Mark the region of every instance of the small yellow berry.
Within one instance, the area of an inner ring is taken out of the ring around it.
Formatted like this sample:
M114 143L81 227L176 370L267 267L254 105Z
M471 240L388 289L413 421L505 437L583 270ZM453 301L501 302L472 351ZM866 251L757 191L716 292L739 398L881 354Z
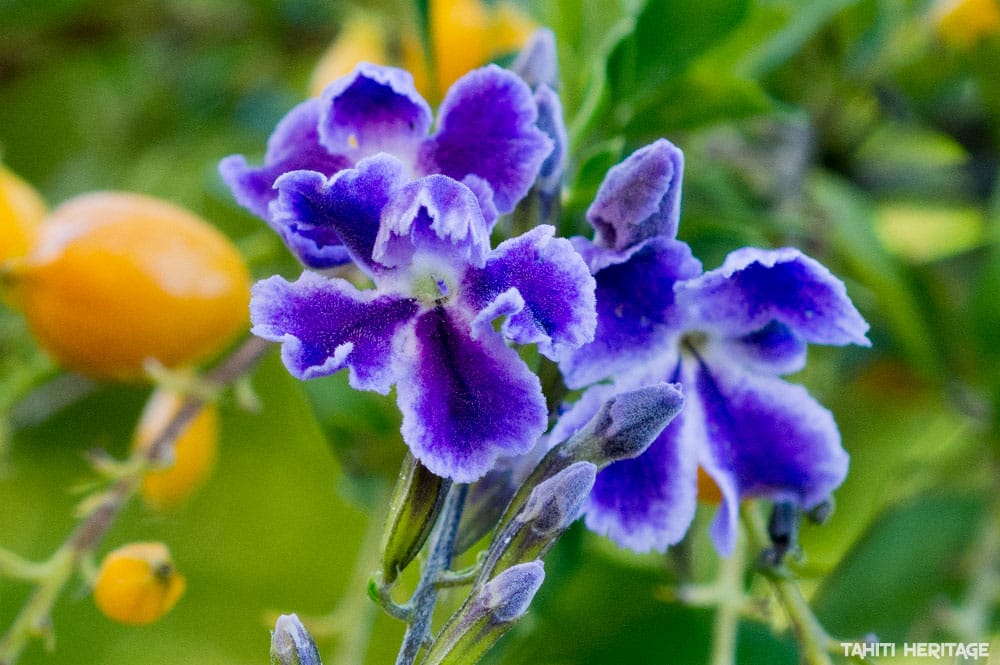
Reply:
M218 409L211 403L206 405L178 436L173 447L173 459L167 468L150 471L145 475L140 490L140 495L146 504L158 510L170 510L180 506L205 483L211 474L216 460L218 436ZM154 392L144 408L133 438L133 449L146 450L179 410L184 400L179 394L161 389Z
M46 206L42 198L31 186L8 169L0 165L0 263L7 260L20 258L27 254L34 243L37 228L46 212Z
M1000 27L1000 7L997 0L940 0L934 10L939 35L946 44L958 47L970 47L981 39L997 32Z
M429 20L435 72L431 75L421 41L414 29L404 30L399 36L399 65L412 74L416 88L427 100L437 101L457 79L469 71L486 64L495 58L519 50L536 27L536 23L515 4L503 1L494 5L481 0L431 0ZM359 15L346 20L337 38L320 59L310 80L310 94L315 96L336 79L349 73L358 62L365 61L377 64L388 64L392 58L388 28L368 16Z
M168 548L161 542L130 543L111 552L104 558L93 589L94 600L100 611L113 620L130 625L145 625L158 620L174 606L185 590L185 578L176 572Z
M6 278L15 305L21 309L36 340L62 365L95 378L134 379L142 376L145 360L152 358L171 368L196 362L219 351L236 332L247 327L250 277L241 255L222 233L197 216L177 206L149 196L117 192L97 192L71 199L57 208L38 226L38 237L31 252L13 266Z
M346 20L336 39L324 53L318 62L310 80L309 90L311 96L319 96L328 85L335 80L350 73L358 62L370 62L374 64L388 64L384 33L379 23L366 15L358 14Z
M532 20L513 4L503 2L492 7L481 0L430 0L430 28L436 74L434 81L437 95L443 94L456 80L469 71L486 64L494 57L519 50L536 26ZM409 42L403 39L403 67L415 72L424 70L424 62L422 52L412 46L419 40L414 39ZM427 96L432 96L426 87L417 86ZM415 81L423 79L415 74Z

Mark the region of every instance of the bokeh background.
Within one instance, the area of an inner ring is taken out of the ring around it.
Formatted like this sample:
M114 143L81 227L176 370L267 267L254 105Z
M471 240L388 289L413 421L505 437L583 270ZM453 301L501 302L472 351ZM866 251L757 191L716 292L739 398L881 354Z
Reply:
M996 189L1000 122L1000 12L994 0L956 2L905 0L545 0L521 5L485 3L487 33L545 24L556 33L571 146L561 232L586 233L581 217L606 169L639 146L663 135L686 151L681 236L710 269L740 245L801 247L838 273L871 326L872 349L812 349L808 369L795 377L836 414L853 465L828 525L802 527L803 557L796 567L818 616L832 634L854 639L874 633L883 641L992 641L1000 655L1000 420L1000 198ZM258 158L277 119L316 88L320 60L360 30L374 30L378 47L357 56L409 63L423 2L347 3L324 0L4 0L0 2L0 149L4 163L34 185L52 205L83 192L110 188L158 195L203 215L237 243L257 277L298 274L297 264L263 224L237 206L215 172L219 158L235 152ZM180 511L160 515L132 504L107 536L100 552L130 540L164 540L188 579L188 591L175 610L153 626L129 629L101 617L82 582L70 587L53 614L55 642L33 644L21 661L26 664L209 663L220 665L265 662L274 613L294 611L312 618L329 664L393 663L403 626L377 612L364 593L388 488L403 451L393 399L351 392L340 375L303 385L288 376L272 353L252 378L262 408L250 413L224 398L220 460L210 483ZM529 615L487 660L507 664L704 663L710 655L713 610L676 601L679 581L712 582L718 562L703 533L714 507L704 505L688 542L667 555L632 555L576 526L546 561L547 579ZM37 349L18 314L0 306L0 546L40 561L71 531L80 488L96 479L83 454L95 446L123 456L149 387L93 383L60 371ZM795 663L798 656L777 607L761 605L761 618L741 622L737 655L740 663ZM30 590L23 583L0 579L0 628L8 625ZM487 57L509 64L510 41L498 38ZM438 42L464 34L438 20Z

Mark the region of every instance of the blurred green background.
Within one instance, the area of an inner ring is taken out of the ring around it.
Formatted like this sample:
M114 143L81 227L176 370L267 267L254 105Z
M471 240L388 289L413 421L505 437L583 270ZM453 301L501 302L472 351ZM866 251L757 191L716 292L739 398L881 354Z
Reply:
M872 328L873 349L813 349L808 369L794 377L835 413L853 464L830 524L804 527L800 573L819 617L834 636L854 639L873 632L884 641L966 641L991 639L1000 654L997 596L1000 553L1000 198L996 184L1000 138L1000 31L989 19L997 3L888 0L544 0L522 8L557 35L571 150L561 231L587 233L582 217L606 169L638 146L663 135L685 150L686 166L681 233L709 269L742 245L801 247L839 274ZM235 205L215 171L219 158L237 152L258 160L276 120L307 95L310 76L324 51L360 10L396 36L418 20L412 3L234 0L0 1L0 149L4 163L39 189L51 205L88 190L113 189L150 193L184 205L212 221L239 245L257 277L300 270L265 225ZM393 662L403 627L375 611L363 589L372 561L364 534L380 530L387 483L402 452L392 398L350 392L340 375L303 385L288 376L272 353L253 376L262 409L249 414L225 399L220 463L209 485L179 512L161 515L132 504L106 538L100 553L129 540L164 540L188 579L188 593L166 618L144 629L119 626L100 616L82 585L71 586L54 613L55 649L34 642L21 663L264 663L275 611L322 618L339 607L322 651L332 665ZM710 654L713 611L673 601L679 580L712 581L717 561L703 535L713 507L705 506L685 547L666 557L627 553L576 527L546 561L547 580L529 615L487 660L493 664L704 663ZM0 307L0 443L0 547L41 560L72 530L76 487L94 479L83 454L96 446L124 456L148 387L88 384L50 369L15 312ZM795 663L797 649L771 606L773 622L748 620L739 627L740 663ZM8 625L29 591L21 582L0 580L0 628ZM66 388L81 395L63 409L45 407ZM367 646L367 659L351 661L344 653Z

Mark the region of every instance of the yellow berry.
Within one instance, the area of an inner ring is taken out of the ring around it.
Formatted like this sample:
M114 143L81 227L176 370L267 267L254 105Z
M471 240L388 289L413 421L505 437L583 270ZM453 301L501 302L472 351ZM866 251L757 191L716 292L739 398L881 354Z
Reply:
M972 46L981 39L997 32L1000 27L1000 7L997 0L940 0L934 11L936 16L938 33L943 41L951 46L964 47Z
M17 262L8 278L15 303L21 308L37 341L63 366L97 378L131 379L142 375L145 360L152 358L169 367L190 364L218 352L239 331L247 327L250 277L240 254L222 233L195 215L175 205L148 196L117 192L97 192L74 198L55 209L40 225L34 249L21 261Z
M23 257L33 245L38 226L46 212L46 205L42 198L31 186L8 169L0 165L0 263L8 260Z
M320 58L311 76L309 88L311 96L319 96L327 86L335 80L350 73L358 62L364 61L376 64L388 64L388 59L383 32L378 22L363 14L357 14L346 21L336 39Z
M430 0L430 20L437 88L438 93L443 94L456 80L469 71L486 64L494 57L519 49L535 27L533 22L512 4L503 3L491 7L481 0Z
M184 429L174 443L172 460L166 468L150 471L145 475L140 488L140 495L146 504L158 510L170 510L180 506L205 483L211 474L216 460L218 437L218 409L211 403L206 405ZM176 414L183 403L183 397L176 393L161 389L154 392L144 408L133 439L133 449L146 450Z
M161 542L129 543L108 554L102 562L93 590L94 600L101 612L111 619L130 625L145 625L158 620L174 606L185 590L185 578L176 572L168 548Z

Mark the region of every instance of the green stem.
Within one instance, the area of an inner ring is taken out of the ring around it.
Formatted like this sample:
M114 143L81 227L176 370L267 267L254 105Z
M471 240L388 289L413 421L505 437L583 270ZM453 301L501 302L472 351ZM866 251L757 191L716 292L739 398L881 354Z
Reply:
M794 578L788 570L782 567L761 570L789 618L796 639L801 649L800 661L806 665L833 665L829 652L839 646L828 634L813 613ZM765 524L755 505L748 501L741 510L741 515L752 551L761 552L770 547L770 541Z
M972 548L969 560L970 578L967 588L959 605L945 609L943 620L945 627L963 640L969 642L979 641L987 634L992 614L1000 597L1000 485L994 485L994 498L987 514L978 540Z
M569 154L578 154L584 138L589 135L589 130L594 121L607 93L607 57L617 44L635 30L635 17L625 17L612 26L602 41L598 49L599 56L595 58L591 66L591 74L589 83L576 113L570 121L567 128L569 148Z
M343 599L330 617L330 623L338 635L338 643L331 662L341 665L364 665L366 655L378 608L362 594L354 593L359 589L364 589L371 571L378 566L381 555L382 520L374 516L369 521L363 541ZM384 505L387 499L388 493L384 488L378 494L378 499L375 505Z
M455 484L449 491L437 525L431 538L429 556L410 604L413 610L395 665L413 665L421 646L431 638L431 622L438 595L437 579L451 564L457 530L469 485Z
M746 561L744 541L739 536L732 554L728 559L722 559L717 581L719 592L719 598L714 620L711 665L733 665L736 661L737 639L740 618L744 603L743 573Z
M68 543L58 550L49 561L49 574L38 583L34 591L0 642L0 665L13 665L31 639L37 636L50 634L51 628L49 618L51 609L73 572L79 559L79 553Z
M45 579L51 574L52 562L48 561L39 563L31 561L0 547L0 578L11 578L37 582Z
M164 427L146 449L138 450L126 464L132 471L116 480L109 489L99 495L99 500L45 565L49 569L47 575L37 580L34 591L10 627L0 640L0 665L15 665L31 637L48 634L51 611L69 580L84 558L98 546L120 512L138 490L144 470L155 460L163 458L165 449L172 445L205 404L204 399L194 396L188 396L172 419ZM256 338L250 338L205 377L206 385L225 386L249 371L270 347L268 343Z

